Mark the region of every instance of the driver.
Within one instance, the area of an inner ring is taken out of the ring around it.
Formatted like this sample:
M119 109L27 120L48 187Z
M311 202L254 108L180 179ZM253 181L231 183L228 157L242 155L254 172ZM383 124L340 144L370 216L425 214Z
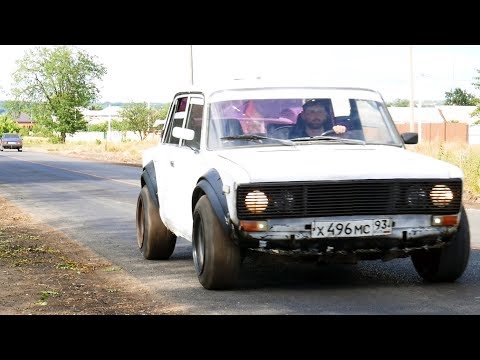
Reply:
M342 125L337 125L333 126L332 115L328 112L326 103L320 99L313 99L306 102L303 106L303 111L298 115L297 124L293 127L289 137L290 138L312 137L321 135L325 132L331 130L336 134L340 134L345 133L346 127Z

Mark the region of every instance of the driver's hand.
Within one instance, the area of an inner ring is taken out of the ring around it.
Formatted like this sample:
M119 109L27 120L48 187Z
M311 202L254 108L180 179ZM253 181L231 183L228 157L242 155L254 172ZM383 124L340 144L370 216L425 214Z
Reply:
M346 132L346 127L342 125L336 125L332 128L336 134L341 134Z

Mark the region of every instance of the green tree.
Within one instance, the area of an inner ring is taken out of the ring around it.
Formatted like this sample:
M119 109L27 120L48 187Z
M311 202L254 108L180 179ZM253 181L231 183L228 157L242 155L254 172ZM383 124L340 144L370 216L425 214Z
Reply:
M479 102L477 98L476 108L471 115L480 115L480 100ZM478 77L474 77L475 82L471 84L474 85L476 89L480 89L480 76L476 76ZM475 70L480 74L480 70L479 69Z
M168 104L165 104L158 110L157 115L158 118L156 118L162 120L166 119L168 112L168 111L170 107L170 103L166 103Z
M397 99L389 103L387 103L387 106L392 107L407 107L410 105L410 101L406 99L398 99L397 97Z
M111 123L111 130L125 132L129 130L129 124L123 121L119 120L112 120Z
M85 131L94 132L106 132L108 127L108 123L106 122L102 122L104 123L94 124L88 124L87 126L87 130Z
M39 127L52 133L60 134L60 141L65 142L66 134L73 134L78 131L86 129L86 123L79 109L84 108L95 102L99 92L95 82L103 77L106 73L106 67L96 62L94 58L82 50L67 46L60 46L52 48L39 47L27 51L24 57L17 61L17 69L13 74L14 85L12 92L16 101L24 101L30 103L31 111Z
M11 116L5 114L1 114L3 115L0 115L0 134L7 133L19 133L21 130L21 126L16 123L11 117Z
M122 136L124 139L126 135L126 131L128 131L128 124L124 121L116 120L112 120L110 123L110 130L115 131L120 131L122 132ZM87 125L87 131L92 132L107 132L108 128L108 122L103 122L101 123L95 124L91 124Z
M451 91L449 91L445 92L445 105L471 106L475 106L477 102L475 96L460 88L456 88Z
M14 116L19 116L22 112L29 113L30 110L32 106L32 104L28 102L20 101L8 100L4 102L4 107L6 111Z
M127 129L135 132L139 134L141 140L143 140L151 130L154 122L159 116L159 111L161 110L148 108L147 103L130 103L123 108L120 112L120 116L123 120L125 124Z
M102 110L105 108L102 105L98 104L94 104L92 105L87 109L92 110Z

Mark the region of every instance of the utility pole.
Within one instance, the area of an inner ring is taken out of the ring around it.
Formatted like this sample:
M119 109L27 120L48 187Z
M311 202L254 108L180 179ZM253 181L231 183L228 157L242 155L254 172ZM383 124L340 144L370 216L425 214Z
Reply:
M454 91L455 87L455 58L453 59L452 70L452 91Z
M410 132L413 132L414 116L414 86L413 65L413 46L409 44L409 52L410 72L410 109L411 113L410 124Z
M191 45L189 46L190 58L190 63L189 61L190 69L191 79L190 79L192 87L194 84L194 79L193 56L193 45Z
M108 121L107 125L107 129L105 137L105 151L108 151L108 140L111 129L111 122L112 118L111 114L109 114L107 120ZM110 109L110 106L109 107Z

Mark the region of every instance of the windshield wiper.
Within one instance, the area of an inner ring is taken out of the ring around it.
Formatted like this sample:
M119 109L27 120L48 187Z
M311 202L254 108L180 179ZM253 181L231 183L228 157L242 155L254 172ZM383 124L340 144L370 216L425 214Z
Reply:
M250 134L252 135L244 135L228 136L222 137L219 139L224 140L268 140L285 145L291 146L295 146L295 145L292 141L288 140L274 138Z
M365 145L366 142L364 140L352 139L348 139L339 137L327 136L323 136L319 136L307 137L303 137L291 139L291 141L296 142L320 141L328 141L344 143L349 144L360 144Z

